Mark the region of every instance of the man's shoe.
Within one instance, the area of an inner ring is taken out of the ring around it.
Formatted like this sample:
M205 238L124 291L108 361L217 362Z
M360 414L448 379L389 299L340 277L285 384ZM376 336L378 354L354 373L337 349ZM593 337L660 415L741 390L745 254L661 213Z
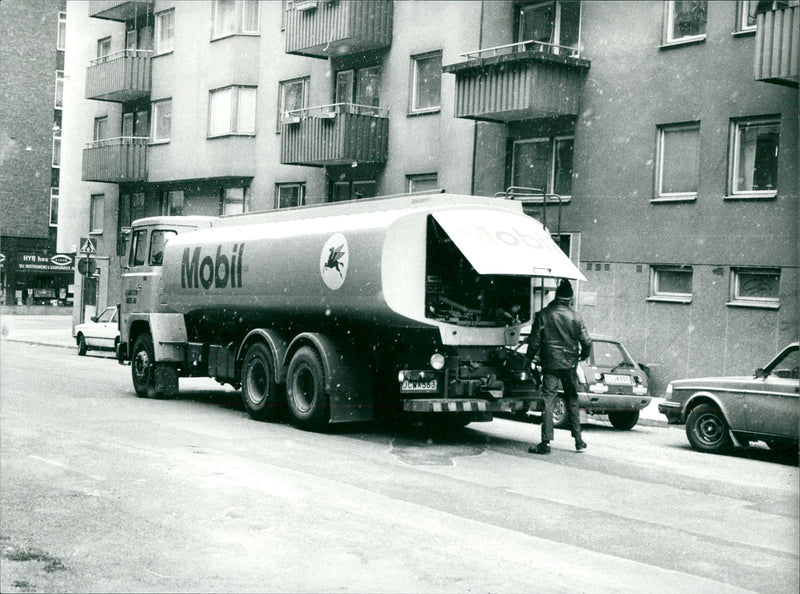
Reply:
M529 453L541 454L542 455L550 453L551 449L548 443L543 442L534 447L530 447L528 450Z
M577 451L581 451L587 448L587 444L581 439L580 438L575 440L575 447Z

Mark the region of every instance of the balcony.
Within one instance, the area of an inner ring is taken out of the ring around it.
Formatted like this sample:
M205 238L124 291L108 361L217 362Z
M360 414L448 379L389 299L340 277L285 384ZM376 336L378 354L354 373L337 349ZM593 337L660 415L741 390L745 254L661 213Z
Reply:
M797 88L800 80L800 6L793 6L781 9L762 12L757 15L757 31L755 45L754 80L789 86Z
M282 117L281 134L281 163L316 167L357 163L362 164L385 164L388 152L388 109L382 108L341 103L285 112Z
M154 5L154 0L91 0L89 3L89 17L118 21L126 21L144 17L149 10L151 13Z
M99 140L91 143L83 150L82 172L81 181L92 181L114 183L119 183L135 181L145 181L147 177L147 147L150 139L146 137L121 137Z
M392 38L393 2L388 0L295 0L287 11L286 26L286 53L314 57L322 59L390 47Z
M581 93L586 74L590 67L590 61L580 57L576 49L529 41L460 54L464 61L444 66L442 71L456 75L456 92L455 117L494 122L508 122L558 116L578 116Z
M124 102L149 97L151 90L151 57L153 52L148 50L125 50L93 60L87 70L85 95L87 99L117 102Z

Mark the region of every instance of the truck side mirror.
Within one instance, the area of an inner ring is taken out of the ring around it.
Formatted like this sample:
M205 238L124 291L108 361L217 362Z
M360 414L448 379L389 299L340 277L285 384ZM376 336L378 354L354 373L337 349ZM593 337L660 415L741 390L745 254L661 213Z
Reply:
M764 378L768 376L767 372L762 368L757 368L755 372L755 377L758 378Z

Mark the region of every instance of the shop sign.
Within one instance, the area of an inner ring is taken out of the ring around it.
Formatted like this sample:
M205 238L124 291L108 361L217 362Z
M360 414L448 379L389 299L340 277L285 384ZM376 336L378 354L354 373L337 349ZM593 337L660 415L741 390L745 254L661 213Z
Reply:
M20 252L17 255L17 270L21 272L46 272L67 273L74 274L74 257L70 254L41 255L36 253Z

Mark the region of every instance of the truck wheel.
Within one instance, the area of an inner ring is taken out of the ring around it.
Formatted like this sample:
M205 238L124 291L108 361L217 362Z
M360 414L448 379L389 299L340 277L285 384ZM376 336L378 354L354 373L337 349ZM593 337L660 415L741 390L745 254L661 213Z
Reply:
M308 346L299 348L292 358L288 370L286 383L288 408L293 420L298 427L310 430L321 430L327 426L330 418L329 396L325 391L325 380L324 371L320 358L314 349Z
M257 342L248 348L243 361L241 373L242 396L244 405L251 418L261 421L276 418L281 408L278 385L275 380L275 367L270 353L262 342Z
M78 350L78 356L85 356L88 350L88 346L87 345L84 337L82 334L78 334L77 340Z
M632 429L638 422L640 414L638 410L632 411L612 411L608 413L608 417L613 427L619 430L626 431Z
M156 396L155 385L155 362L153 344L150 333L142 333L137 338L134 344L131 367L133 384L136 392L139 397L147 397L151 398Z
M732 442L729 432L729 427L722 413L715 405L704 403L692 409L688 416L686 424L686 431L687 437L693 448L699 451L709 453L724 453L732 447Z
M556 396L554 403L552 417L553 415L553 424L555 428L559 428L561 429L569 427L569 417L565 399L561 396Z

